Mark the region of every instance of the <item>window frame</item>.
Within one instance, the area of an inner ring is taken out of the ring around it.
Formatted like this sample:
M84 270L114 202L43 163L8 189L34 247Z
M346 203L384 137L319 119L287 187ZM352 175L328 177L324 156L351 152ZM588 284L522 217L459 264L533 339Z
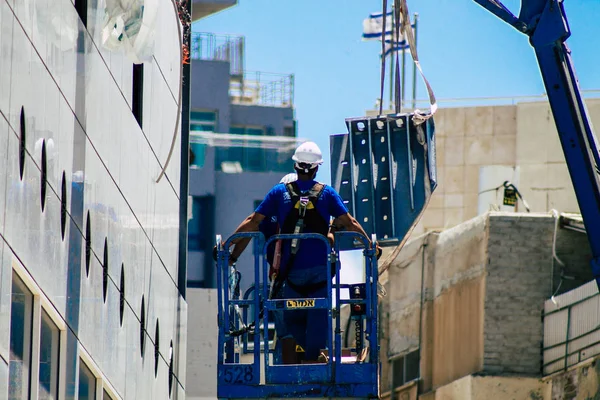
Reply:
M27 298L24 304L23 327L23 332L18 332L19 335L24 333L23 342L23 355L22 359L23 367L21 373L21 377L26 377L26 384L20 388L26 392L21 393L21 398L32 398L32 379L33 357L32 353L33 349L33 333L34 307L34 295L17 273L13 271L11 278L11 311L9 321L9 332L8 363L8 380L7 387L10 394L11 382L11 364L13 361L11 354L13 352L12 341L12 336L14 333L12 329L13 317L12 311L13 305L13 297L15 293L12 287L18 286L20 291L24 293Z
M30 346L29 394L31 398L39 398L39 372L42 311L45 312L49 319L56 327L59 331L58 344L59 348L58 353L58 368L57 372L58 388L58 399L64 398L66 393L66 352L67 326L65 322L58 311L30 275L23 265L18 260L13 260L12 267L12 271L21 281L27 290L29 290L33 297ZM37 342L37 346L32 345Z
M100 371L100 369L86 350L79 343L78 348L78 364L79 363L83 362L88 369L96 379L95 386L95 400L104 400L104 391L110 396L112 400L124 400L119 395L115 389ZM79 364L77 366L78 375L80 370Z
M195 132L218 132L219 120L219 115L218 110L196 109L190 110L190 133ZM214 121L210 121L205 119L195 119L193 116L194 113L211 113L215 116ZM212 129L206 130L205 129L197 130L192 129L192 125L212 127Z
M265 150L261 148L251 148L247 147L248 141L244 139L241 151L241 160L229 160L232 161L236 161L240 162L244 172L267 172L267 163ZM259 136L259 137L268 136L267 128L266 126L252 125L232 124L230 126L229 133L238 135ZM260 165L255 165L250 162L251 158L250 156L254 150L255 151L260 160ZM233 129L237 132L232 132Z
M419 381L421 378L420 353L420 349L418 348L413 350L401 353L391 357L388 360L391 365L391 372L390 376L391 380L390 385L392 393L397 389L406 385L411 382L415 381ZM416 372L416 378L411 379L407 381L407 359L409 355L412 355L416 353L418 361L418 369ZM402 383L396 385L396 382L394 378L394 373L395 365L398 361L402 363L403 376L402 377Z
M193 134L195 132L217 132L219 124L219 115L218 110L195 109L190 111L190 119L189 123L190 129L190 134ZM202 144L190 143L189 145L190 151L193 151L192 147L194 147L198 150L204 151L201 156L196 152L194 152L195 159L202 160L201 166L200 164L190 163L189 167L195 169L202 169L205 164L206 154L205 156L206 149L206 145ZM214 115L214 120L212 121L200 119L196 119L193 117L194 113L210 113ZM206 127L210 127L210 129L204 129L194 130L194 126Z
M40 333L38 361L38 377L37 381L38 385L38 399L40 395L41 379L40 375L41 359L40 360L42 344L42 327L44 320L54 328L56 328L57 333L56 342L51 344L57 348L52 348L52 353L51 358L57 357L51 361L57 364L52 366L51 379L56 381L54 383L56 386L53 393L51 385L51 395L56 394L55 400L60 398L58 393L59 391L61 378L60 371L61 364L60 360L61 342L61 331L51 317L44 307L40 307Z

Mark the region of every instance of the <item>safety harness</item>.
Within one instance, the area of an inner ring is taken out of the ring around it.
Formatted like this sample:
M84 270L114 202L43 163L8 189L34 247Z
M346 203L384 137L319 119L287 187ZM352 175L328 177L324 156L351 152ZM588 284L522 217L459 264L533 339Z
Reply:
M326 236L329 230L329 224L321 215L317 210L316 205L325 187L323 183L315 183L311 189L306 192L300 192L297 182L291 182L286 185L287 192L289 193L293 206L292 210L286 217L281 230L281 234L299 234L307 231L313 233L317 233ZM285 281L295 291L304 296L306 296L326 286L327 281L307 285L299 286L294 284L287 279L289 272L293 268L296 256L300 246L300 241L297 237L291 240L290 254L285 267L280 275L278 275L274 285L281 286Z
M299 234L305 232L317 233L327 236L329 229L329 224L318 212L316 205L325 187L323 183L317 183L307 192L300 192L297 182L287 183L286 188L290 196L293 206L282 225L280 234ZM290 254L285 266L281 271L277 270L273 271L274 280L269 294L270 298L277 295L285 281L295 291L303 296L307 296L327 286L327 281L301 286L295 285L287 279L290 271L294 264L295 258L298 252L300 243L299 239L292 239L291 244ZM255 321L236 330L232 327L229 333L232 337L240 336L248 332L253 332L257 321ZM233 282L232 291L239 295L239 272L234 271L235 278ZM336 270L335 259L331 260L332 276ZM264 309L260 306L259 321L263 318ZM275 253L281 251L276 249Z

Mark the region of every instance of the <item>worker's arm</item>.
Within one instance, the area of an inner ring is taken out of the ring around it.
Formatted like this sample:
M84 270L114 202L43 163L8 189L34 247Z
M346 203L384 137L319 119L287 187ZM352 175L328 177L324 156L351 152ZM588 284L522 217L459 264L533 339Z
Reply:
M372 245L371 241L364 229L356 219L348 213L345 213L334 219L334 220L330 229L331 234L341 230L351 231L359 233L365 236L370 247ZM381 254L381 249L377 243L375 243L376 250L378 258Z
M264 220L265 216L261 214L255 212L247 217L238 227L233 234L245 232L258 232L259 230L260 223ZM235 262L239 257L245 249L252 238L244 237L233 239L230 243L234 246L231 252L230 259Z

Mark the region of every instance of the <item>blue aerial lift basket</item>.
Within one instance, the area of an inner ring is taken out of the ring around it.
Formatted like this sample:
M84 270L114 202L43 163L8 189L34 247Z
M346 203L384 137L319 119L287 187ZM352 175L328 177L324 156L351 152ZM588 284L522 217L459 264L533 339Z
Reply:
M265 255L265 248L275 240L290 240L294 238L323 240L329 253L331 249L328 239L320 234L274 235L265 242L262 232L233 234L222 246L218 245L217 260L218 315L217 396L221 399L310 398L340 398L373 399L379 396L379 367L378 331L377 262L374 249L368 247L366 237L354 232L340 232L336 234L336 244L349 237L363 243L365 262L365 282L356 284L341 284L339 272L328 284L327 298L290 299L269 299L268 274L269 267ZM270 358L268 326L270 310L326 309L328 313L328 323L323 329L327 332L326 349L330 357L326 362L305 364L274 364ZM240 276L229 268L229 245L234 238L253 237L255 267L253 297L240 296L236 280ZM340 318L340 307L345 304L351 307L351 318L356 324L357 343L354 349L355 354L369 354L357 362L342 359L342 324ZM256 321L256 331L253 337L252 351L248 353L248 347L243 345L245 334L243 328L251 323L247 318ZM359 294L346 299L342 298L341 291L353 289ZM327 258L327 269L331 268L331 257ZM368 353L361 352L368 347Z
M385 116L352 118L346 120L348 134L332 135L330 139L332 184L341 196L349 211L358 221L369 235L375 234L381 246L397 245L406 239L418 221L437 185L437 177L435 143L435 128L432 116L415 125L413 114L395 114ZM344 251L356 246L351 241L345 241L341 246Z

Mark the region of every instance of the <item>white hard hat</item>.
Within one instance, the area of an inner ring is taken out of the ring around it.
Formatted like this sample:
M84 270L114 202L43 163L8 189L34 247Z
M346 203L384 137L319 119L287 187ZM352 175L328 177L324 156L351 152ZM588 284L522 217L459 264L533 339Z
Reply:
M292 158L296 163L303 163L311 165L311 169L323 163L322 153L316 143L309 141L308 142L302 143L296 150Z
M296 173L290 173L286 175L280 180L280 183L288 184L289 183L296 181L298 178Z

